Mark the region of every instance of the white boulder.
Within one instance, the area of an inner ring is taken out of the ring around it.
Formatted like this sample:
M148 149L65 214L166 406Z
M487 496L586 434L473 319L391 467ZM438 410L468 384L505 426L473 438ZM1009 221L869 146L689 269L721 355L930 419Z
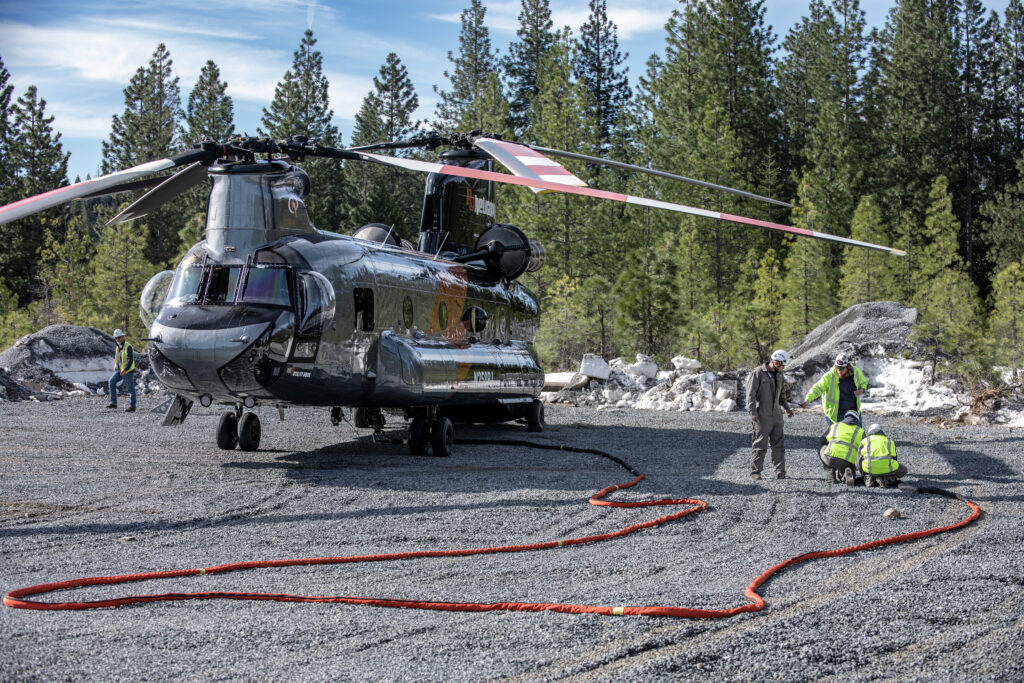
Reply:
M612 369L610 365L601 356L594 354L585 354L582 359L579 372L580 374L585 375L591 378L605 380L609 379Z

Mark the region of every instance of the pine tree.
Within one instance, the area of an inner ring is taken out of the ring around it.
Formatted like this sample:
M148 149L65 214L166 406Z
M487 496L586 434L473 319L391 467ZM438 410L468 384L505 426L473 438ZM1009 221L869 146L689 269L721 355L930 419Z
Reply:
M139 301L143 287L158 269L144 258L145 241L141 234L128 223L109 225L104 228L89 267L92 276L89 282L88 323L100 329L122 328L129 338L137 338L143 327L139 317Z
M488 30L484 23L486 8L480 0L471 0L471 5L461 13L460 50L457 58L449 50L448 59L453 65L452 72L444 71L444 77L449 81L451 89L443 92L434 85L434 91L439 98L435 114L435 125L438 130L445 133L461 131L466 122L481 119L481 109L491 78L497 77L498 61L492 48ZM471 125L470 129L483 130L482 125Z
M1005 121L1005 131L1002 135L1005 165L1011 172L1010 176L997 177L994 184L1000 188L1012 178L1012 162L1024 154L1024 2L1020 0L1009 0L1006 9L1002 28L998 40L997 49L999 69L999 85L995 94L1004 103L998 110L1005 115L999 118Z
M977 288L968 277L962 260L957 251L958 222L953 214L947 179L940 175L933 184L925 221L924 238L913 274L914 293L913 302L921 315L912 337L926 348L932 364L932 376L934 381L939 356L950 357L955 365L973 348L978 339L976 326L978 307Z
M185 120L187 127L185 138L187 145L195 145L204 140L224 141L232 135L234 130L232 98L226 94L227 83L220 80L220 70L212 60L208 60L202 69L199 78L189 96Z
M891 257L872 250L856 247L844 247L845 257L843 263L839 291L839 300L841 309L860 303L889 300L893 295L890 261ZM861 201L853 217L851 235L853 239L877 244L885 242L888 234L883 224L882 214L871 196L865 196Z
M989 339L993 344L994 357L997 362L1013 368L1014 380L1019 382L1024 368L1024 273L1019 262L1014 262L1002 270L994 280L993 291L993 308L989 321Z
M733 342L735 353L741 354L738 358L765 361L781 341L781 313L783 301L783 284L781 274L781 264L774 249L768 248L759 258L752 250L748 256L749 261L757 263L756 273L750 284L749 290L742 287L737 289L732 306L731 316L735 317L734 329L738 333Z
M12 190L17 197L30 197L67 184L67 166L69 154L63 151L60 134L52 129L54 117L46 115L46 100L39 98L36 86L30 86L13 108L13 127L16 135L10 148L10 162L15 171ZM47 228L56 224L63 212L59 209L53 209L0 227L0 238L5 246L0 252L0 269L24 306L33 296L38 268L38 250L42 246Z
M317 42L311 30L306 29L298 50L293 53L293 64L276 86L274 98L269 109L264 108L258 135L284 140L292 136L304 136L314 143L331 147L341 147L341 136L332 122L334 114L329 105L328 89L329 83L323 72L323 59L321 53L313 48ZM343 174L341 164L334 159L315 159L305 162L303 168L311 179L312 192L305 201L312 221L321 229L338 230L346 218L343 206Z
M802 238L797 238L791 247L785 262L784 290L785 296L781 311L780 322L781 328L779 338L787 343L797 341L817 326L835 314L835 277L831 267L831 255L827 243L821 240ZM800 186L799 199L793 211L793 225L798 228L814 230L818 221L815 198L812 193L810 180L805 177Z
M102 171L107 173L131 167L146 162L165 158L181 147L181 123L182 115L178 77L172 77L172 58L162 42L156 48L147 66L139 67L124 91L125 110L121 116L113 115L110 139L102 143L103 156ZM148 231L146 258L155 263L165 262L174 257L178 250L177 234L185 220L181 206L170 203L149 214L142 223Z
M0 205L9 203L18 199L15 193L14 181L15 171L11 161L11 153L16 134L12 124L12 109L11 102L14 86L9 82L10 74L0 57Z
M1017 159L1017 170L1020 180L994 195L981 209L981 213L986 222L983 229L983 236L991 261L997 272L1014 262L1024 262L1024 231L1021 227L1021 218L1024 214L1024 154Z
M89 235L82 216L76 216L69 222L62 238L49 229L45 234L45 242L39 254L41 264L39 278L43 284L46 297L57 318L64 323L81 324L87 321L86 304L88 300L87 286L90 274L89 267L93 249Z
M641 353L665 360L672 355L676 344L674 335L683 322L684 311L679 305L676 277L678 273L671 236L666 236L652 249L642 247L629 256L626 267L616 280L613 291L615 299L615 337L618 348L623 352Z
M412 117L420 104L406 68L395 53L390 53L373 80L374 88L364 99L356 118L353 133L353 145L359 145L379 141L402 140L415 133L421 124ZM421 186L413 180L412 174L391 168L372 168L363 166L351 179L348 194L352 203L349 212L352 223L359 224L378 222L393 226L403 238L413 237L417 227L422 203Z
M577 58L575 65L575 76L589 92L591 101L595 107L602 153L606 153L622 108L631 96L627 75L628 67L621 66L629 56L619 51L616 25L607 16L607 0L589 0L590 13L587 21L580 29L580 37L575 43Z
M521 138L527 137L532 124L531 112L532 102L539 92L538 81L541 74L545 58L557 42L557 34L553 31L549 0L521 0L521 11L518 18L520 25L517 31L518 40L510 43L509 54L502 61L509 87L510 125L515 135Z

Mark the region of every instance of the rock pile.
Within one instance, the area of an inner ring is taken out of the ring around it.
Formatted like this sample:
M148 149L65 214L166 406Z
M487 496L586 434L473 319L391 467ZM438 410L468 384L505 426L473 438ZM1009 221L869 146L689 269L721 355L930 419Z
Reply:
M542 393L541 397L545 402L592 406L599 409L612 407L683 411L730 411L736 408L740 390L738 373L701 372L701 363L680 355L672 359L672 370L660 370L654 360L642 354L637 354L635 363L628 364L621 358L606 362L598 356L585 355L578 370L560 391Z
M105 394L107 381L112 373L115 342L111 336L95 328L66 325L51 325L35 333L21 338L0 354L0 400L52 399L70 395ZM162 386L152 378L148 368L148 358L136 348L137 389L141 394L164 390Z

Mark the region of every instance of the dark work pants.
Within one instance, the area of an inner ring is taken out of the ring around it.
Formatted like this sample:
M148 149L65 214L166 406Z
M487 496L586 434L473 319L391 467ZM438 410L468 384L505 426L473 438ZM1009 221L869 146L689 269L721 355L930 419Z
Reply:
M760 473L769 447L771 448L771 456L776 475L785 474L785 449L783 429L783 420L780 414L776 419L761 417L759 422L752 422L752 433L753 437L751 467L751 473Z

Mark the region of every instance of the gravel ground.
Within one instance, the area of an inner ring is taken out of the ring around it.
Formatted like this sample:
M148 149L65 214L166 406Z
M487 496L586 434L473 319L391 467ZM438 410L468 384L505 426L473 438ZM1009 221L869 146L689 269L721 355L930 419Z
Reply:
M896 546L804 563L782 572L762 587L766 610L719 620L502 612L471 614L339 605L219 601L174 602L79 612L45 612L0 608L5 647L0 663L1 680L219 680L223 679L380 680L578 679L583 680L803 680L1020 681L1024 675L1024 505L1022 432L993 426L942 430L910 420L888 419L885 423L911 472L908 483L949 488L981 504L984 516L966 529ZM220 451L214 444L216 412L202 409L177 428L163 428L145 396L136 414L107 411L101 398L80 398L51 403L0 403L0 591L76 577L198 567L241 561L531 543L610 531L672 511L664 508L617 509L588 506L591 493L632 476L604 458L515 447L459 444L450 460L409 456L404 446L376 444L346 424L332 428L326 410L291 409L282 424L273 410L263 410L263 443L260 452ZM726 608L746 603L743 590L759 573L789 557L956 522L970 513L961 502L937 496L827 485L813 452L823 420L818 410L799 413L787 426L788 479L753 481L748 477L749 427L745 414L573 409L549 405L547 431L529 435L522 426L457 427L456 439L525 439L606 450L648 476L638 487L614 494L619 501L692 496L709 502L709 511L607 543L508 555L250 571L51 594L40 600L108 598L131 593L236 590L480 602L521 601ZM900 520L882 517L889 506L901 510Z

